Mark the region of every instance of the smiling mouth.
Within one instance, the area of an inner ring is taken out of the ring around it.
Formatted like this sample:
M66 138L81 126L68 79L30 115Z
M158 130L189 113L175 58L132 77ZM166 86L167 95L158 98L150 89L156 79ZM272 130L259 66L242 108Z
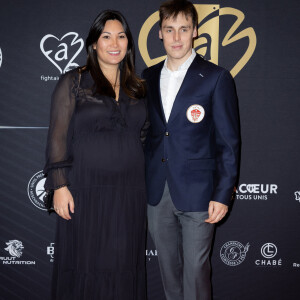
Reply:
M107 52L111 55L119 55L121 51L109 51Z

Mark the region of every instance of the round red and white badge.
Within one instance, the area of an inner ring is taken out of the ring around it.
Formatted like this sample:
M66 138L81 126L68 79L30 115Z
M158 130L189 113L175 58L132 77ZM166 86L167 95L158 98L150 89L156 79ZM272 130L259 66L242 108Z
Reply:
M205 111L203 107L202 106L198 104L193 104L195 105L191 105L187 110L186 115L188 120L193 123L198 123L202 121L205 115Z

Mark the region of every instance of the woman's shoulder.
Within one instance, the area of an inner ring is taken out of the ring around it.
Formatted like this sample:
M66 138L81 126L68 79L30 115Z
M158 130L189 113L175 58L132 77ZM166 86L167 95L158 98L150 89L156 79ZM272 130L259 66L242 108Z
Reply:
M80 82L81 77L86 71L87 73L87 67L85 66L80 66L78 67L73 69L66 72L60 76L59 83L61 84L65 84L78 85L78 82Z
M85 72L87 72L87 67L85 66L78 66L78 67L68 71L61 75L61 77L68 78L77 77Z

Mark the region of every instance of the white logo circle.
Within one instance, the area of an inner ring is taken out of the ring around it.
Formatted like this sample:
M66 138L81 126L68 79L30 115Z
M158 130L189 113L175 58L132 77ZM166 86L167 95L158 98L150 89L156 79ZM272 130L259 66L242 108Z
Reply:
M42 210L47 210L45 207L44 203L43 198L45 194L44 184L46 179L44 176L43 171L40 171L33 175L28 184L27 190L30 201L38 208Z
M194 104L189 107L186 112L187 119L192 123L198 123L202 121L204 117L205 113L205 112L204 108L200 105L198 104Z
M248 242L244 247L240 242L236 241L229 241L223 245L220 251L220 256L223 262L228 265L231 266L236 266L240 264L244 261L246 257L246 253L247 253L250 246Z
M272 243L267 243L262 246L261 251L262 256L268 259L270 259L276 256L277 252L277 247Z

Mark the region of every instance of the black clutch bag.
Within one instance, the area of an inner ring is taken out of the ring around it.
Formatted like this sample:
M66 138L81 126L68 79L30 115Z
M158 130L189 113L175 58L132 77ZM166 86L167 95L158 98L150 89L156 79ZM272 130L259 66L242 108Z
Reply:
M47 210L49 213L49 214L53 212L54 212L53 203L54 190L49 190L51 191L46 191L46 192L43 198L44 205Z

